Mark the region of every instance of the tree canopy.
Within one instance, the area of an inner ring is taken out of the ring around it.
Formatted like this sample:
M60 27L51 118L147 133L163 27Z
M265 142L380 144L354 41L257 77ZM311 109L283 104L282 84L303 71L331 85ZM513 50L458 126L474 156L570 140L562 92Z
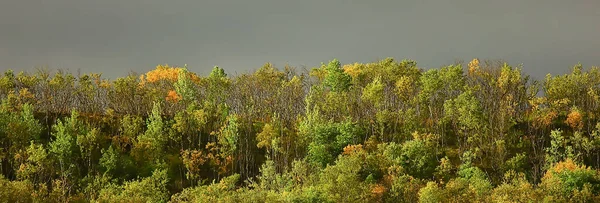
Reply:
M516 67L504 62L474 60L426 70L418 67L416 61L387 58L377 62L344 64L335 59L309 70L299 71L293 67L278 68L268 62L253 72L229 76L224 69L215 66L207 77L196 74L186 67L160 65L146 73L129 75L111 80L98 73L74 75L70 72L41 70L33 73L6 71L0 76L0 202L600 202L600 69L596 67L586 69L580 64L575 65L570 73L555 76L549 75L537 82L521 72L524 67Z

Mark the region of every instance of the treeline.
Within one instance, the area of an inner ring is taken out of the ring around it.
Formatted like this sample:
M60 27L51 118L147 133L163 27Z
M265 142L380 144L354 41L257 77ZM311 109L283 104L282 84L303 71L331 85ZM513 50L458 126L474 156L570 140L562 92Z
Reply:
M342 65L337 59L310 70L299 71L291 67L279 69L267 64L252 73L229 76L217 66L205 78L183 68L161 65L146 74L133 74L111 81L98 74L74 75L68 72L40 70L34 73L15 73L8 69L0 79L0 202L543 202L600 202L600 69L593 67L586 71L577 64L568 75L548 76L543 81L533 81L518 68L505 63L474 60L467 64L455 64L437 69L423 70L410 60L396 61L389 58L375 63Z

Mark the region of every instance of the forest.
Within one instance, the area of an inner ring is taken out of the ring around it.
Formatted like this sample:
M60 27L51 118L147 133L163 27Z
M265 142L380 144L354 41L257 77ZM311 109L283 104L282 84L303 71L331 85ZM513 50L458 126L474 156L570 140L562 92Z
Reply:
M343 64L335 59L318 67L302 70L288 66L278 68L270 64L242 74L230 75L217 66L206 77L190 72L187 67L160 65L146 73L133 73L119 78L107 79L101 73L75 74L67 71L40 69L31 73L6 70L0 78L0 202L600 202L600 68L592 67L586 70L578 63L563 75L548 75L538 81L523 73L523 67L500 61L479 60L428 69L418 67L416 61L387 58L379 61Z

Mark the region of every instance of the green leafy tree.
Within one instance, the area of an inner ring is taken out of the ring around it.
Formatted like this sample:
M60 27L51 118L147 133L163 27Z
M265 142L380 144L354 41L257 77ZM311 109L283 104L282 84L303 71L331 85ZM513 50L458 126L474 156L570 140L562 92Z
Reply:
M166 170L155 170L152 174L152 176L135 181L128 181L121 186L112 184L101 190L97 201L102 202L167 202L169 198L169 194L167 188L168 178Z
M336 161L335 165L327 166L322 173L320 181L321 183L320 187L324 190L324 193L329 201L334 202L361 202L368 201L370 196L369 184L363 182L365 177L361 177L361 172L364 168L362 163L364 160L364 151L360 150L347 156L342 156Z
M437 183L431 181L429 182L428 182L426 186L422 188L419 192L419 202L422 203L426 203L443 202L444 200L444 196L443 198L444 193L442 189L437 185Z
M598 171L585 166L576 164L572 159L567 159L553 165L545 174L540 185L540 186L545 194L545 200L552 201L569 201L574 195L585 191L594 194L598 194L600 191L600 178L598 175Z
M103 149L101 150L102 154L102 156L99 161L100 165L104 170L105 174L111 174L117 170L119 158L119 154L111 145L107 150Z
M351 85L351 77L342 70L341 64L337 59L333 59L335 60L330 61L328 65L325 68L327 75L324 80L323 83L325 86L331 88L332 91L336 92L341 91L345 91L349 89Z
M147 121L147 130L142 134L137 137L137 142L135 142L133 152L132 152L139 160L144 161L155 161L161 159L162 155L164 155L165 145L168 141L168 136L164 129L165 125L161 113L160 103L155 103L150 116Z
M63 121L59 121L53 128L54 133L53 134L54 140L49 145L49 153L58 160L59 172L61 178L59 183L55 189L60 195L63 200L67 198L71 192L71 186L74 185L77 177L77 165L76 161L78 156L77 152L76 143L77 136L84 134L84 128L83 123L78 119L79 115L74 109L69 117Z

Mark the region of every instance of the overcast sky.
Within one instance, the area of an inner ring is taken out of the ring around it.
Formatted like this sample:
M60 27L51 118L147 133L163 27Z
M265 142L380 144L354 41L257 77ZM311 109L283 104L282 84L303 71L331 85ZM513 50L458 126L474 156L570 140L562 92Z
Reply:
M146 72L159 64L182 65L187 64L190 70L206 75L214 65L218 65L230 73L241 73L259 68L266 62L273 62L278 68L287 65L312 67L336 57L343 63L369 62L388 57L414 59L422 68L439 67L461 59L467 61L475 57L486 59L503 59L515 65L523 63L525 72L541 79L546 73L558 74L566 72L579 61L587 68L595 65L600 66L600 1L596 0L453 0L368 0L169 0L1 0L0 5L0 69L30 70L42 66L85 72L102 72L107 77L125 76L129 71Z

